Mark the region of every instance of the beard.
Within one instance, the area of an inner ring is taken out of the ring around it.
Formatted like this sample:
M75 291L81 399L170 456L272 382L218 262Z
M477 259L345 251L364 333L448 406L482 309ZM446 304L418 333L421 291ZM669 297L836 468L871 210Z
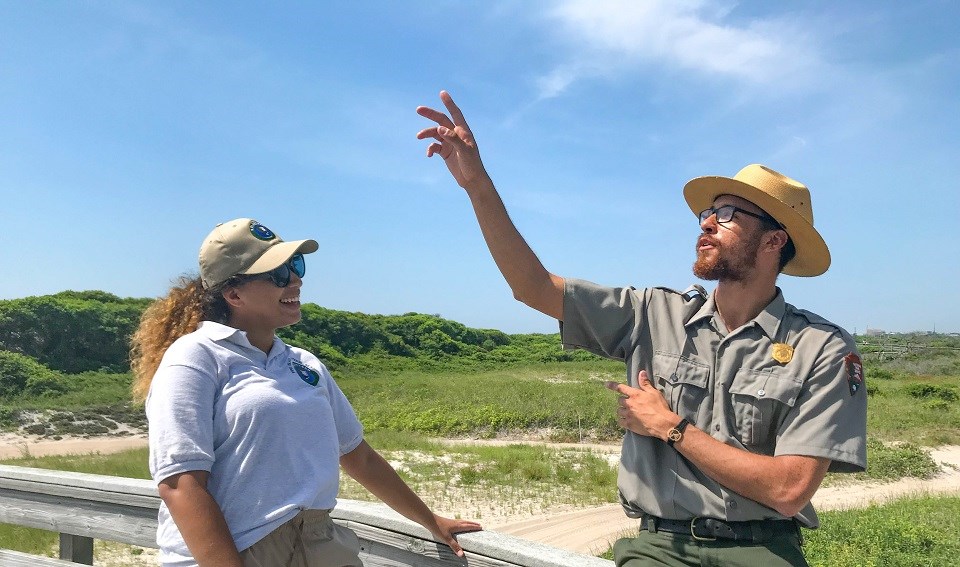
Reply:
M711 250L703 251L697 250L697 257L693 267L693 272L695 276L703 280L741 282L746 281L752 273L755 266L762 235L762 231L754 231L746 238L733 245L724 245L709 235L703 234L697 239L698 244L701 239L706 238L713 247Z

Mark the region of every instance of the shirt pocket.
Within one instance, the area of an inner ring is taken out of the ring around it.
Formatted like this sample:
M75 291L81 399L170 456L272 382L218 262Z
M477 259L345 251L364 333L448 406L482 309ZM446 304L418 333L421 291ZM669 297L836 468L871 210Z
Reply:
M729 389L732 399L734 415L741 442L746 446L754 447L762 454L772 454L776 433L786 414L795 404L803 383L790 375L775 368L766 370L740 369Z
M678 354L658 352L654 354L653 367L653 382L663 394L673 411L681 416L691 420L695 420L700 406L706 396L710 375L710 366L685 358Z

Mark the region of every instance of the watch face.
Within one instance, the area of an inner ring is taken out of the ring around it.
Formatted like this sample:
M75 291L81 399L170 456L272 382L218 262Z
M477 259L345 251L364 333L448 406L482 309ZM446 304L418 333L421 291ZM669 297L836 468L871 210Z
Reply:
M668 437L670 440L675 442L680 440L682 437L682 432L674 428L674 429L669 430L668 435Z

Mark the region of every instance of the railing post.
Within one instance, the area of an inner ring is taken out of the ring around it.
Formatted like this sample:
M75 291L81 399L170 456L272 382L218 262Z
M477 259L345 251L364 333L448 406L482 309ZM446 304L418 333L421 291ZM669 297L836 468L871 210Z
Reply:
M71 534L59 533L60 545L60 559L69 560L76 563L87 565L93 565L93 538L74 535Z

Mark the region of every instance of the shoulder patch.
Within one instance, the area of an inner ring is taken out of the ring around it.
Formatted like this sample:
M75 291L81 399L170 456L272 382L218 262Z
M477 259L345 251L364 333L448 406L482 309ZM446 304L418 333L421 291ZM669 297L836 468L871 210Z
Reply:
M855 353L851 352L844 357L844 360L849 390L851 396L856 394L863 384L863 369L860 357Z

